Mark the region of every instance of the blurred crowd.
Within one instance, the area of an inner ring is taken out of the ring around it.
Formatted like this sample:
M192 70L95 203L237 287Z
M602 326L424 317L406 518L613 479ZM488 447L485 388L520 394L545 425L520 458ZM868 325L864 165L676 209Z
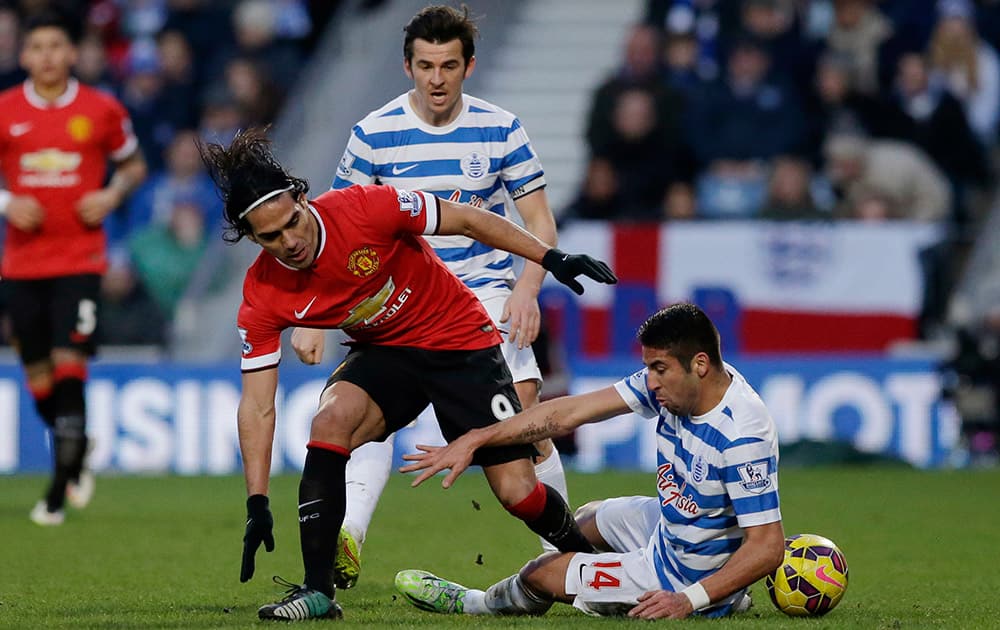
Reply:
M22 0L0 4L0 90L20 84L27 77L19 65L20 27L34 12L54 8L75 17L82 27L75 76L82 82L112 93L127 107L150 171L147 181L106 222L112 264L102 283L102 345L166 344L175 308L195 279L203 291L225 277L226 270L215 265L206 273L203 257L219 229L222 203L200 160L196 140L227 144L241 127L271 124L337 2L294 0L111 0L71 1Z
M646 18L629 31L619 69L594 92L585 132L591 156L579 196L566 211L567 218L654 220L749 218L811 220L846 218L874 221L900 219L939 222L961 230L973 227L991 200L991 178L1000 117L1000 66L995 45L1000 41L1000 2L991 0L649 0Z

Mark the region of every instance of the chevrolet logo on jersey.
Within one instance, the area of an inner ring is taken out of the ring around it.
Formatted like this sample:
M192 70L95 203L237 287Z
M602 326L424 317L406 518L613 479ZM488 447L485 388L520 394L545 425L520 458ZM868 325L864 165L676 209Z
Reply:
M39 151L22 154L20 158L20 164L22 172L18 174L18 183L22 186L29 188L69 188L79 184L81 177L77 170L82 160L81 154L74 152L65 152L55 148L47 148Z
M75 152L64 152L55 148L47 148L39 151L23 154L20 159L20 165L23 170L41 172L63 172L76 170L82 161L82 156Z
M395 292L394 280L390 277L379 291L374 295L362 301L350 310L346 319L339 323L337 327L343 329L349 329L362 324L369 325L379 317L386 309L386 304Z

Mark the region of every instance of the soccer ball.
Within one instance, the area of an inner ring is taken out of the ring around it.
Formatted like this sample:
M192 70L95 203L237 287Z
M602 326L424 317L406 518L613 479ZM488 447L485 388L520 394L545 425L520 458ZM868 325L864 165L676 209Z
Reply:
M848 584L848 566L844 555L832 541L824 537L812 534L801 534L786 538L784 562L773 573L765 578L765 585L772 601L779 610L790 616L820 616L832 610L842 599Z

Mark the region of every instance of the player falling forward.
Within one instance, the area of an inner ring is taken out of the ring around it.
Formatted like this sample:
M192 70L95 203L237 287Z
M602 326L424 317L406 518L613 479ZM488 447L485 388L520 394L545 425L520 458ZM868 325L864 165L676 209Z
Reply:
M433 404L443 436L452 441L471 429L492 424L520 409L499 345L500 337L481 304L421 238L422 234L464 234L539 263L578 293L584 288L574 279L581 274L609 284L617 279L604 263L554 250L508 221L477 208L387 186L360 186L330 191L308 201L306 182L288 174L273 156L264 133L253 129L240 133L228 148L217 145L202 146L202 155L224 199L230 241L246 236L264 250L247 272L237 325L243 341L242 391L238 412L239 436L248 496L241 582L251 579L260 543L273 549L272 520L267 496L274 428L281 331L293 326L342 329L355 340L351 351L330 377L312 423L299 492L300 539L305 577L283 600L259 608L260 618L279 620L340 617L332 574L337 538L345 513L345 471L350 452L368 441L382 439L412 421L428 404ZM561 550L591 549L558 493L536 480L530 458L536 451L529 445L479 449L474 455L502 506Z
M610 387L589 393L550 400L496 425L472 431L443 448L419 447L426 452L404 457L417 462L400 470L424 470L412 484L416 486L444 468L452 469L442 482L446 488L466 469L476 449L529 442L541 436L556 436L586 423L597 422L631 411L656 421L658 497L625 497L593 502L578 510L577 518L585 535L601 553L547 553L526 564L521 571L481 592L418 570L403 570L396 577L396 588L418 607L436 612L503 615L541 615L556 601L568 603L591 615L625 615L646 619L686 617L693 613L714 617L745 609L750 603L745 589L782 563L784 546L777 485L778 446L775 426L759 396L735 369L722 361L717 331L706 315L694 305L680 304L663 309L646 320L638 331L645 368Z
M510 195L527 231L552 246L556 241L555 222L546 197L544 172L518 117L490 103L463 93L463 83L476 69L475 40L479 32L466 7L428 6L416 14L405 27L402 65L414 88L369 114L354 127L332 185L336 189L375 183L425 191L447 200L474 204L505 218L510 213L505 198ZM447 266L474 292L505 339L500 346L511 373L522 409L537 405L542 377L531 346L539 333L540 315L537 299L545 272L538 264L527 261L519 277L515 277L512 255L461 235L435 235L425 237ZM347 510L335 568L338 587L349 588L356 583L360 570L360 554L373 514L391 471L394 440L392 436L383 442L372 442L353 452L347 471ZM535 475L569 502L560 455L548 438L535 444L540 454L535 466ZM295 330L292 345L305 363L318 363L322 357L324 337L320 331Z

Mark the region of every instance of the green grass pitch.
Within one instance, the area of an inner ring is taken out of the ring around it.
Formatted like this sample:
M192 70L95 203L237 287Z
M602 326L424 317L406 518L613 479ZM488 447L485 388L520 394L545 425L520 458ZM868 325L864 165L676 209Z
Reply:
M276 574L297 582L301 577L295 510L298 477L276 477L271 491L277 549L270 554L259 551L256 577L246 585L237 582L244 518L241 477L101 477L94 503L83 513L70 512L63 527L44 529L31 524L26 515L44 488L43 477L0 477L0 628L196 628L259 627L255 608L283 594L269 579ZM850 566L850 587L840 606L822 619L788 619L772 607L760 582L753 587L754 607L744 615L720 621L692 620L687 624L717 628L1000 628L1000 509L1000 471L923 472L894 467L794 469L785 467L779 480L786 533L818 533L833 539L845 553ZM468 474L452 489L444 492L436 481L411 490L406 477L394 475L380 505L364 553L360 585L337 595L345 610L344 627L438 628L509 627L565 628L618 627L622 620L589 618L561 604L541 618L448 617L418 611L393 593L393 575L402 568L423 568L471 586L484 587L512 573L539 550L537 539L496 504L480 474ZM607 472L593 475L570 474L569 485L574 507L594 498L650 493L653 474Z

